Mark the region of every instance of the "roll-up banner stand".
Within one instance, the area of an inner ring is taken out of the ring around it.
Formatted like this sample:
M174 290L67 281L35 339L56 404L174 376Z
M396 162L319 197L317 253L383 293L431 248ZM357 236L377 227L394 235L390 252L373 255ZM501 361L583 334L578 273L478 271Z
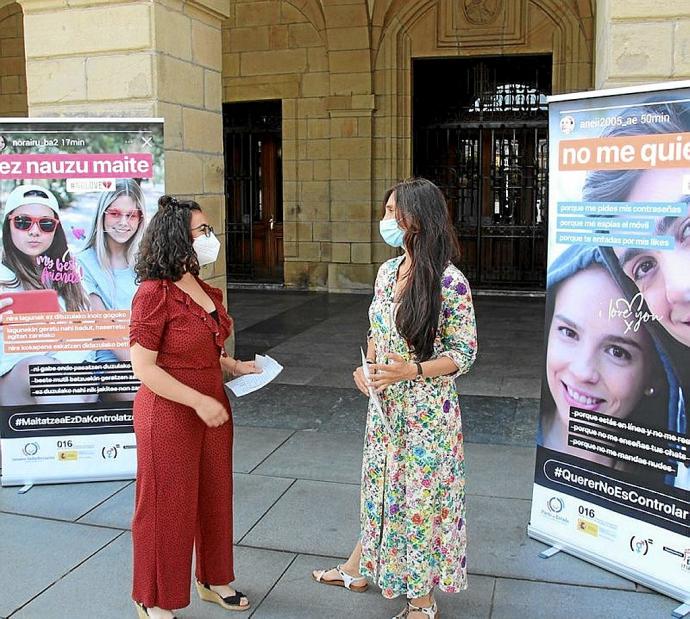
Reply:
M690 81L550 97L549 123L549 234L545 334L546 355L537 443L537 461L528 535L681 601L690 601L690 456L688 452L687 403L690 384Z
M128 336L131 301L136 288L134 262L144 231L164 190L163 119L0 119L0 318L0 428L1 482L3 486L133 478L136 471L136 447L132 424L132 400L139 385L131 371Z

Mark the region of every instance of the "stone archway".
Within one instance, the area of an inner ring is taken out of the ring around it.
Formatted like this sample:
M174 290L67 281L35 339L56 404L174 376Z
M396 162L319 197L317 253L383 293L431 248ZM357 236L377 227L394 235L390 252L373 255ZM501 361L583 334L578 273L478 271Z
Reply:
M376 135L385 136L374 148L375 195L382 195L383 190L394 181L411 174L411 119L412 115L411 62L414 57L454 57L541 54L551 54L553 61L553 93L590 89L593 81L594 12L591 0L518 0L508 3L486 1L473 3L486 7L487 12L470 12L471 0L378 0L373 7L372 28L374 63L374 89L379 103L374 118Z
M539 92L545 94L589 89L592 83L594 20L589 0L517 0L507 3L496 0L379 0L374 6L373 19L374 88L377 104L374 115L373 174L373 195L376 200L394 182L413 173L423 173L443 187L450 200L454 184L445 187L443 180L428 167L433 159L439 169L460 174L461 164L451 162L453 149L448 144L448 160L419 157L413 167L413 59L437 59L455 67L462 60L490 66L482 57L511 57L511 62L540 65L548 55L551 78ZM496 193L489 189L503 177L503 164L493 164L495 154L511 140L519 145L521 169L539 179L546 178L545 157L541 155L546 143L545 110L541 108L539 124L525 131L517 114L509 120L510 132L497 137L506 123L494 122L491 129L480 134L481 153L469 157L474 162L481 160L482 166L471 169L483 179L456 221L465 236L468 262L462 266L479 286L513 288L524 286L539 287L543 279L545 221L541 209L548 187L545 180L539 180L523 195L510 197L510 211L529 214L504 221L494 213ZM434 99L434 87L442 96L446 79L464 79L449 66L436 82L424 86L424 94ZM453 135L471 150L468 125ZM510 268L521 263L516 257L527 253L529 266ZM476 228L476 237L469 241L468 230ZM469 177L461 176L466 186ZM441 133L448 130L448 122Z
M325 33L326 23L323 4L317 0L286 0L302 13L309 21L315 29L315 30L321 34Z

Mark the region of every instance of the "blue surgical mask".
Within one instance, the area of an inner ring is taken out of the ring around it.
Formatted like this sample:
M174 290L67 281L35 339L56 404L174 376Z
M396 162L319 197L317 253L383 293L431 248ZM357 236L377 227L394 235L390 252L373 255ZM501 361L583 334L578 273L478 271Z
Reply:
M387 244L393 247L403 247L404 231L399 226L395 218L385 219L381 220L379 225L380 235Z

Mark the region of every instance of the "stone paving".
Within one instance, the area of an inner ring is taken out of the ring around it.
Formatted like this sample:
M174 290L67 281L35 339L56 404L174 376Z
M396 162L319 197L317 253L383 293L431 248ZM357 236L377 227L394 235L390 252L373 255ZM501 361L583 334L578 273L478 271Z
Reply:
M237 586L250 596L254 608L243 616L261 619L391 618L401 607L402 600L385 600L373 586L363 595L312 583L310 570L335 565L348 554L356 539L360 468L366 402L352 386L351 375L366 333L368 296L231 290L230 307L236 321L238 355L243 358L266 351L286 366L280 377L264 390L235 401L235 529ZM460 595L437 595L443 618L650 618L668 617L679 603L563 553L545 561L537 556L546 546L526 537L534 466L534 441L542 364L543 300L478 296L476 303L479 326L480 357L473 371L459 381L463 403L467 467L470 589ZM21 496L15 487L0 489L0 617L25 618L117 619L135 616L129 597L131 566L130 524L133 502L132 481L38 486ZM200 602L193 594L191 606L177 613L180 618L228 617L221 608Z

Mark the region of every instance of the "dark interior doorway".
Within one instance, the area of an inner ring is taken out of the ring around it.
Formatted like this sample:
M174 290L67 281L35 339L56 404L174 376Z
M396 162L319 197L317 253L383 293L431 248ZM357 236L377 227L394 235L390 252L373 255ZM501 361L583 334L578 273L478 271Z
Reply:
M503 289L542 289L545 285L548 196L548 119L546 97L551 91L551 56L530 56L459 59L418 59L413 64L414 97L413 104L413 167L415 175L426 177L438 184L446 196L462 248L461 268L472 284L480 288Z
M229 281L283 282L283 205L282 182L282 120L281 101L258 101L223 104L227 254L227 272Z

